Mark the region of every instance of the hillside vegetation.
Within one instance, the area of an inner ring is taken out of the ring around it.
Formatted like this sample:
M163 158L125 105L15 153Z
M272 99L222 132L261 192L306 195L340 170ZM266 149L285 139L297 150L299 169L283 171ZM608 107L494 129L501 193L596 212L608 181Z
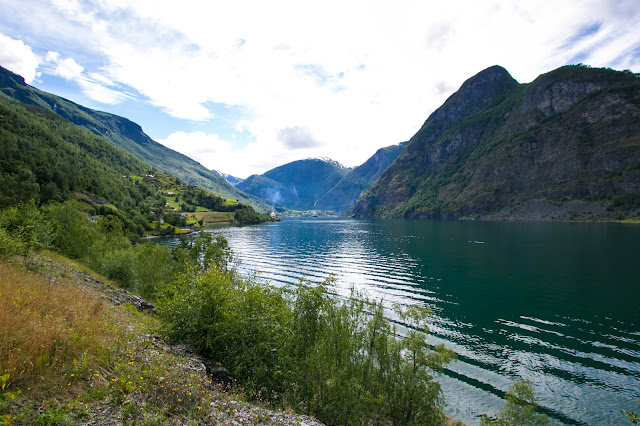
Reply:
M8 268L15 278L0 277L0 291L11 300L7 313L16 318L25 317L23 327L9 327L8 316L0 326L7 346L0 345L0 375L8 377L10 394L35 389L38 374L52 377L51 386L44 386L40 392L60 392L56 398L46 396L62 422L73 419L74 398L91 398L87 393L66 393L79 381L92 384L92 397L118 407L123 418L139 421L151 415L163 419L177 414L206 419L211 410L211 393L178 382L179 373L138 347L123 344L122 338L111 327L115 320L102 304L85 297L87 307L74 314L81 323L91 314L96 324L61 323L58 331L56 316L65 316L66 304L75 309L73 290L64 299L53 298L41 307L39 300L50 297L40 292L54 285L54 293L61 290L56 274L34 254L48 246L98 271L120 285L158 303L159 332L171 340L190 344L202 356L225 367L251 399L311 414L330 424L356 424L363 420L397 424L440 424L445 421L442 392L434 377L455 355L442 346L430 347L426 342L428 309L397 307L397 314L410 329L404 339L397 339L394 327L384 315L383 302L374 302L354 292L350 298L341 301L329 296L326 286L302 283L294 289L278 288L255 278L241 275L229 264L232 255L223 237L205 233L172 249L164 246L145 244L133 246L115 223L87 222L72 200L57 206L38 208L32 203L9 207L0 212L0 258L13 259L52 278L50 284L28 285L22 291L9 288L29 274ZM39 398L0 405L0 413L17 419L43 420ZM26 336L42 325L49 331L43 334L34 348ZM197 404L204 412L185 413L185 409ZM38 369L24 375L20 362ZM199 386L207 383L190 378L187 383ZM88 416L93 409L84 405ZM125 339L138 340L127 333ZM11 352L19 348L20 356Z
M180 229L188 224L180 212L210 211L231 213L228 220L243 223L259 223L271 219L265 214L258 214L249 206L213 194L201 188L186 184L171 176L157 171L135 157L54 113L36 106L22 104L0 93L0 167L0 206L8 206L35 200L39 205L75 199L81 202L86 215L118 221L131 238L164 233L180 233ZM161 217L163 225L157 224Z
M221 196L248 204L262 211L267 211L268 207L262 201L243 193L235 188L216 172L207 169L197 162L152 140L149 136L145 134L139 125L125 118L87 108L55 95L41 91L26 84L23 78L0 66L0 92L25 104L37 106L82 127L116 147L128 152L152 167L178 178L186 183L199 186Z
M640 206L640 79L637 74L578 66L567 66L540 76L530 84L518 84L502 67L492 67L467 80L458 91L430 116L397 160L361 198L351 212L359 217L445 218L479 217L541 199L558 205L576 199L598 202L627 214Z

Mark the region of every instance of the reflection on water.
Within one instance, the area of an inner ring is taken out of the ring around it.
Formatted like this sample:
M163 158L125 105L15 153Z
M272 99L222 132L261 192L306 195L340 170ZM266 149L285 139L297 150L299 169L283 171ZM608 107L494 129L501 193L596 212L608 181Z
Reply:
M227 236L241 269L258 272L276 285L296 284L301 277L319 283L334 274L338 279L333 289L338 296L347 296L351 286L387 303L418 304L432 308L430 342L446 344L458 354L459 360L449 366L441 380L448 404L447 414L469 423L477 423L479 413L493 414L502 407L504 392L516 378L531 379L540 405L555 421L570 424L623 424L627 421L620 413L620 409L635 410L634 400L640 396L640 312L638 308L639 280L636 266L640 226L614 224L569 224L543 223L525 224L470 222L406 221L364 221L345 219L300 219L260 226L217 228L209 231Z

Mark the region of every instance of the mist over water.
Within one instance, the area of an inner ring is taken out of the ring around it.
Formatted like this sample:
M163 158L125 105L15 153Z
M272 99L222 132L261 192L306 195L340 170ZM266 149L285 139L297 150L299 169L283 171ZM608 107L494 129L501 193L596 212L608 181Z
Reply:
M302 276L313 282L321 282L333 274L338 278L332 291L340 297L348 295L352 286L387 304L424 305L434 311L430 321L430 343L443 343L455 351L459 357L440 379L448 403L447 414L470 424L478 423L480 413L495 414L503 405L504 392L513 381L522 378L532 380L535 394L545 413L558 423L575 424L625 424L627 420L619 410L638 410L635 401L640 395L640 276L638 269L640 226L615 224L454 222L390 220L314 219L291 219L269 225L219 228L206 231L225 234L242 271L256 271L275 285L296 284Z

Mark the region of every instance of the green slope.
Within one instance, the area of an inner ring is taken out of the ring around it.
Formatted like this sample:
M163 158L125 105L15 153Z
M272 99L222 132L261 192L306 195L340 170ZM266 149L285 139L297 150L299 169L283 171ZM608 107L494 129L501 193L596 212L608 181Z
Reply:
M578 66L567 66L543 75L530 84L519 84L501 67L492 67L467 80L458 91L430 116L400 157L360 199L351 212L358 217L449 218L494 212L513 204L535 199L545 199L557 202L579 199L609 201L622 198L633 203L640 200L640 79L637 74Z
M145 212L163 207L162 197L156 197L156 192L144 182L137 184L124 177L130 175L144 175L150 171L151 167L128 153L113 146L89 132L51 112L38 107L22 104L0 93L0 207L7 206L35 199L41 202L62 201L72 198L74 193L89 202L105 207L105 213L117 215L131 233L141 235L145 232L148 222Z
M23 78L5 69L0 66L0 91L8 96L26 104L35 105L50 111L54 111L62 117L88 130L94 134L103 138L117 147L125 150L143 161L164 172L177 177L188 183L204 188L224 197L238 200L251 205L261 210L267 210L267 205L260 200L243 193L230 184L217 173L207 169L197 162L154 141L144 133L139 125L125 118L103 112L92 110L55 95L44 92L25 84Z
M175 202L175 196L187 211L212 210L231 213L239 221L246 219L251 223L269 218L257 216L252 208L234 200L224 199L205 190L189 185L181 184L172 176L157 172L150 166L124 150L115 147L110 143L55 113L37 106L21 103L0 92L0 208L27 202L33 199L42 204L50 202L61 202L74 198L85 203L86 210L92 214L118 217L129 234L141 236L150 233L155 216L164 212L166 201Z

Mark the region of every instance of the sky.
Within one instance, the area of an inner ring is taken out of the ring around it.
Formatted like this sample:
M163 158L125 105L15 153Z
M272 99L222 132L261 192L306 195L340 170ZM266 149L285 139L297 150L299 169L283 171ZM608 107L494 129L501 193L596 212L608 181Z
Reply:
M197 160L206 167L243 178L295 160L327 156L350 168L364 162L380 148L409 140L435 110L470 77L492 65L503 65L518 82L525 83L562 65L582 63L592 66L640 72L640 0L532 0L513 1L467 0L294 1L138 0L0 0L0 65L23 76L28 84L91 108L120 115L140 124L145 132L156 141Z

